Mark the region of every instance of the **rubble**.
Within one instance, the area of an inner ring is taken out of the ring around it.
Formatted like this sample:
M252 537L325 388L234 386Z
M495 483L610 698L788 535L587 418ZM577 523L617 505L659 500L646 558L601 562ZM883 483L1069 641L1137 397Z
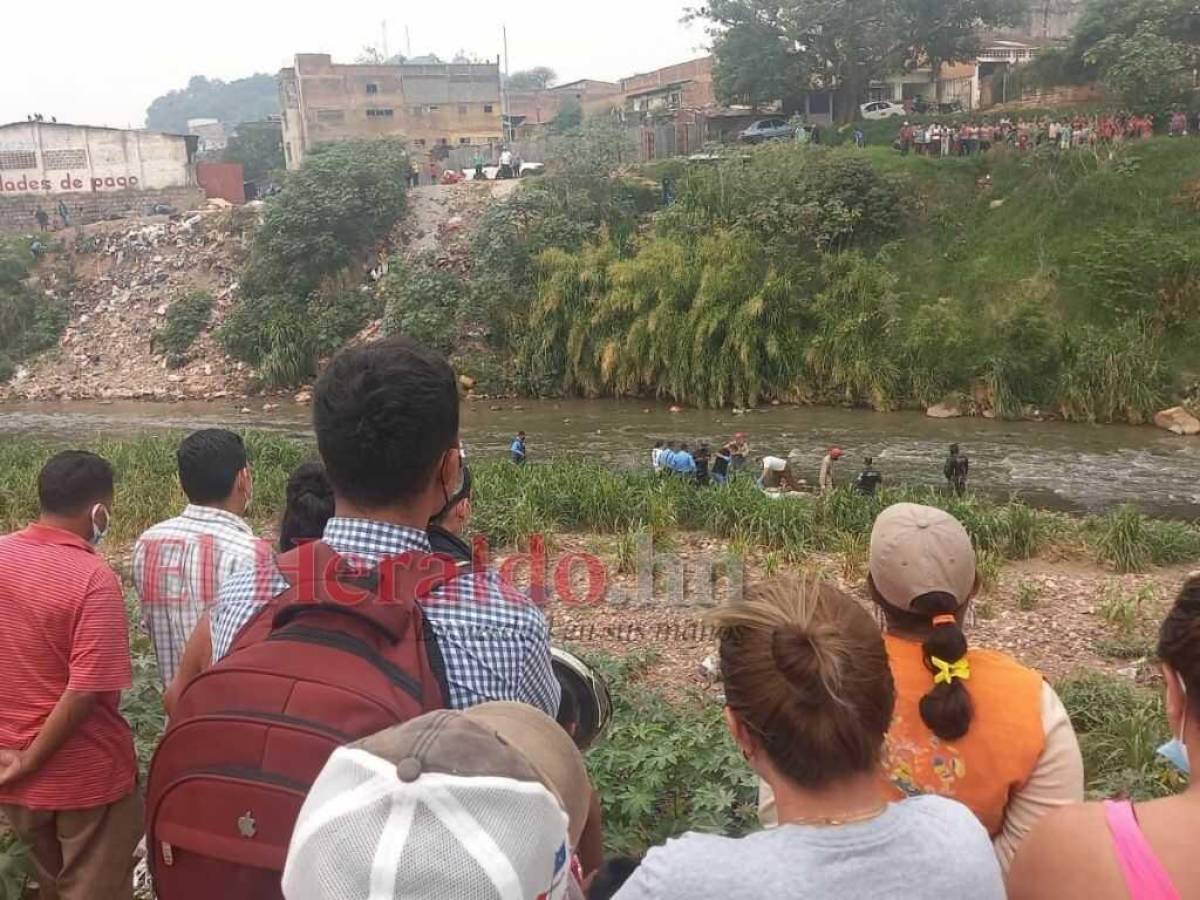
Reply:
M59 232L60 247L47 254L34 274L40 288L51 295L67 298L71 315L57 348L27 362L7 384L0 385L0 399L40 400L217 399L246 392L252 372L224 355L211 333L235 302L237 284L234 276L246 250L237 212L212 203L202 210L169 217L153 216L117 222L104 222ZM168 371L166 357L151 344L154 334L163 326L169 306L175 300L196 289L210 292L215 299L210 327L199 336L184 365Z
M1178 406L1158 412L1154 417L1154 424L1158 427L1179 435L1195 435L1200 434L1200 421L1183 407Z

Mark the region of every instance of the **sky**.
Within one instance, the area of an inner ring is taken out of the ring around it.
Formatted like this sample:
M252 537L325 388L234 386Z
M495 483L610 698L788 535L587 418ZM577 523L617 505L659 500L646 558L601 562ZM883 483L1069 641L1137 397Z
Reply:
M229 80L259 72L275 73L299 52L328 52L336 62L352 62L365 45L381 46L383 21L387 21L388 51L406 53L405 30L407 25L413 56L432 52L447 60L463 50L469 55L494 58L502 52L501 26L507 25L510 71L545 65L557 71L561 83L587 77L610 81L705 54L704 28L680 23L689 0L606 0L603 4L578 0L458 0L452 3L387 4L370 0L299 0L285 5L274 0L209 0L188 4L140 0L100 3L65 0L53 6L53 38L21 39L17 31L0 28L0 123L22 120L34 112L66 122L141 128L149 102L171 89L183 88L193 74Z

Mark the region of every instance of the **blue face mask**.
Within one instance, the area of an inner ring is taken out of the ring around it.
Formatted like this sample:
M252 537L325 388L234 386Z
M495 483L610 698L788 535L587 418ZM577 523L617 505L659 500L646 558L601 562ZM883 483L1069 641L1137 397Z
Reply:
M1190 762L1188 757L1186 745L1182 736L1186 731L1187 717L1186 719L1187 688L1182 678L1177 675L1182 692L1185 706L1184 716L1180 728L1180 736L1175 737L1158 748L1156 752L1181 773L1190 776Z

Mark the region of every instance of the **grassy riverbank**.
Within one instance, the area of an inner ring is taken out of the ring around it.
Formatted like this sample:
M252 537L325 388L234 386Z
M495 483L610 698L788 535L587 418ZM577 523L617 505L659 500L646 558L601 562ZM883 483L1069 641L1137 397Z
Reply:
M644 473L611 471L586 463L556 462L519 468L505 462L474 462L476 479L475 526L503 553L541 532L562 550L585 549L598 555L616 579L630 579L637 548L649 536L657 550L707 558L731 552L746 558L748 577L761 577L791 566L815 566L851 588L860 587L871 519L886 504L903 498L943 506L963 520L978 546L986 586L972 639L1013 653L1032 665L1044 665L1046 648L1030 648L1029 634L1078 667L1058 667L1056 683L1082 737L1089 789L1098 795L1124 791L1143 798L1174 790L1179 783L1154 757L1153 749L1167 734L1148 653L1163 603L1177 584L1176 575L1118 576L1117 571L1200 560L1200 530L1189 524L1152 519L1129 509L1087 519L979 497L956 498L930 490L888 490L872 500L842 490L828 497L765 498L745 479L727 488L699 490L676 479L660 479ZM735 833L754 827L754 782L723 730L718 695L691 682L689 673L710 648L701 643L629 639L570 642L609 677L616 709L612 730L589 755L589 768L604 798L608 846L615 852L635 852L692 826ZM103 550L118 569L126 572L131 542L148 524L175 514L184 502L175 477L176 435L81 442L114 463L119 481L113 531ZM292 468L315 455L311 444L251 431L247 437L256 482L251 521L265 533L272 529L281 512L284 482ZM36 513L36 475L45 458L62 445L16 438L0 445L0 530L20 527ZM156 668L130 600L136 687L125 697L124 710L135 728L140 758L146 763L164 724ZM557 601L549 609L555 620L598 621L611 630L613 622L665 621L657 611L572 609ZM1059 564L1086 571L1087 610L1064 608L1082 602L1067 592ZM5 873L21 866L0 840L0 898L5 899ZM1070 623L1086 618L1086 635ZM1075 653L1086 642L1089 654Z

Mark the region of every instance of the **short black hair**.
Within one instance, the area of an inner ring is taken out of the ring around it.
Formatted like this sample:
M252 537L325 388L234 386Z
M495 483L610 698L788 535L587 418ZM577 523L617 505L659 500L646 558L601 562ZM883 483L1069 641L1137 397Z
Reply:
M114 472L110 463L98 455L84 451L71 450L61 452L50 458L42 468L38 480L38 494L40 511L56 515L74 515L100 502L110 500L114 490Z
M664 442L661 440L657 440L654 445L655 448L660 448L662 447Z
M459 394L454 372L444 356L405 337L394 337L341 351L329 364L314 387L313 417L318 446L329 478L338 496L372 509L415 498L427 486L441 457L457 441L459 426Z
M198 504L212 503L226 499L232 491L238 474L247 467L248 461L244 441L240 435L226 429L202 429L189 435L181 442L177 451L178 470L181 486L190 502Z
M873 465L873 457L867 455L864 459L864 464L868 466Z
M300 465L289 477L286 487L286 503L280 530L279 544L281 552L286 552L305 542L320 539L323 535L325 525L335 512L335 503L332 486L321 463L311 462Z
M609 900L616 895L641 864L641 859L634 857L617 857L606 859L596 872L591 882L587 895L587 900Z
M563 683L560 695L560 703L556 715L556 721L563 729L569 732L571 728L578 725L580 721L580 707L577 696Z

